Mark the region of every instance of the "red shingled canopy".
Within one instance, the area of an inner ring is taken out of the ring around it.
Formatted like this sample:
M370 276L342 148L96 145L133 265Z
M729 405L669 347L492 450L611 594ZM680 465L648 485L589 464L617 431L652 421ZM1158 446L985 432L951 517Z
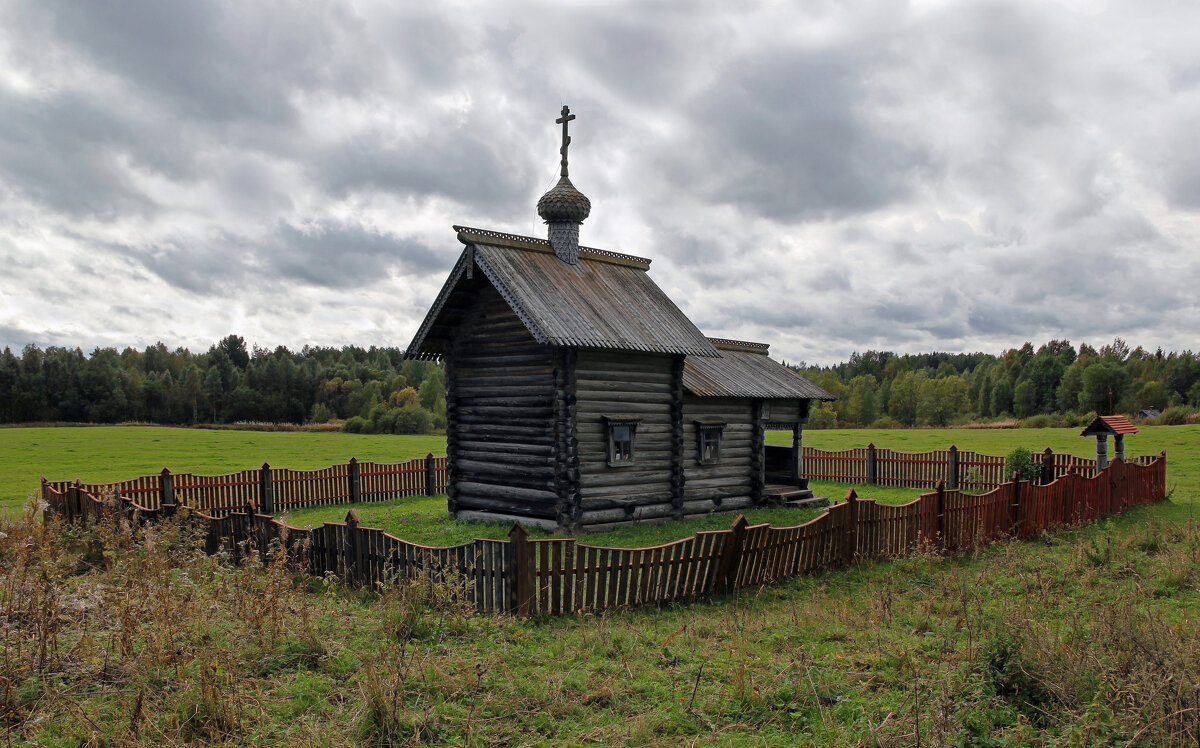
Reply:
M1081 432L1081 436L1092 436L1113 434L1118 435L1134 434L1138 433L1138 428L1125 417L1117 415L1099 416L1095 419Z

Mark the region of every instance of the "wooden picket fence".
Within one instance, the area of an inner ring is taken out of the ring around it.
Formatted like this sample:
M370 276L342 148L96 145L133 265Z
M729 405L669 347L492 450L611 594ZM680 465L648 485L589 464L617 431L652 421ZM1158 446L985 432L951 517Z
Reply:
M184 512L187 521L197 523L209 553L226 553L235 560L283 552L313 575L333 574L351 584L373 585L402 577L449 581L480 611L526 615L562 615L689 600L697 597L752 588L775 581L871 559L895 558L928 549L950 552L973 548L1007 537L1029 538L1060 527L1089 521L1160 500L1166 496L1166 451L1144 465L1116 460L1093 478L1072 472L1045 486L1012 480L982 495L942 486L898 507L858 498L855 491L811 521L790 528L750 524L740 515L727 530L701 531L685 539L647 548L613 548L588 545L574 538L531 539L523 527L514 524L506 540L479 539L452 547L431 547L409 542L376 528L361 527L352 511L343 523L329 523L310 529L291 527L250 507L215 517L200 511ZM77 482L61 489L45 483L46 520L86 521L115 516L150 522L179 512L177 504L148 508L121 494L98 498Z
M955 447L919 453L908 453L872 445L844 450L824 450L806 446L802 447L803 475L810 478L857 484L921 488L931 488L942 482L954 489L990 490L1004 484L1008 478L1005 474L1006 457L985 454ZM1095 460L1068 454L1056 453L1050 447L1033 457L1042 465L1041 483L1047 484L1072 472L1087 477L1093 477L1097 472ZM1153 455L1141 455L1130 461L1145 466L1157 458Z
M87 483L76 481L43 481L43 485L59 493L75 486L92 495L114 495L128 499L145 510L156 510L164 506L186 507L215 517L242 510L249 504L268 514L310 506L382 501L417 495L433 495L445 492L447 477L447 457L428 454L424 457L398 463L360 462L353 457L346 463L313 470L299 470L272 467L265 463L259 468L218 475L198 475L190 473L173 473L165 467L161 473L108 483Z

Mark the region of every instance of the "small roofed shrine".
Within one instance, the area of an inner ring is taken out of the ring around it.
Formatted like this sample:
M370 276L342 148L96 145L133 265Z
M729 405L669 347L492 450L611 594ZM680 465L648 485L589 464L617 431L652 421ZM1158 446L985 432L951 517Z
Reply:
M1097 439L1096 464L1097 470L1103 470L1108 464L1107 440L1109 436L1113 436L1114 458L1125 461L1124 436L1138 433L1138 428L1124 416L1118 415L1098 416L1088 426L1084 428L1080 435L1084 437L1093 436Z
M462 252L407 350L406 357L441 360L445 365L449 513L458 518L512 521L573 533L635 522L658 522L809 497L800 456L803 429L813 401L832 401L832 396L797 372L769 358L767 344L707 338L649 276L651 260L580 245L580 227L591 211L590 201L569 181L567 160L569 109L563 106L560 179L537 203L537 211L548 227L547 239L455 226ZM791 429L791 446L766 446L766 430Z

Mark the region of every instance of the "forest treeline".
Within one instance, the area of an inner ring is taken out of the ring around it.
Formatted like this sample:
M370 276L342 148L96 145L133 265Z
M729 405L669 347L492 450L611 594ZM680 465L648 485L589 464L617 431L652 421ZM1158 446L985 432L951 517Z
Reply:
M853 354L848 362L829 367L800 367L808 377L839 398L816 409L810 422L812 427L857 426L889 427L923 425L943 426L955 423L1020 418L1032 426L1074 425L1097 414L1134 413L1152 409L1161 412L1165 422L1180 422L1193 416L1200 403L1200 362L1192 351L1180 353L1148 352L1140 347L1132 349L1120 338L1097 349L1082 343L1077 350L1068 340L1051 340L1035 350L1031 342L998 355L939 353L904 355L875 351Z
M294 423L326 423L342 420L344 430L368 433L424 433L443 428L445 406L442 370L437 363L403 360L403 350L392 348L305 348L296 353L284 347L248 350L243 338L231 334L205 352L196 355L181 347L171 351L161 342L142 350L99 348L86 357L79 348L26 346L19 357L6 348L0 356L0 422L91 422L96 423L145 422L180 425L249 422Z
M437 363L405 360L401 349L372 347L248 349L243 338L231 334L200 354L158 343L143 350L100 348L87 355L77 348L26 346L19 356L6 348L0 356L0 422L147 422L182 425L252 422L307 424L338 423L343 430L368 433L425 433L445 427L442 369ZM1098 349L1055 339L1036 349L1029 342L998 355L938 353L900 355L869 350L833 367L800 367L806 375L839 398L814 410L810 427L947 425L961 422L1021 418L1029 425L1074 424L1093 414L1134 413L1148 409L1162 410L1165 423L1193 418L1200 403L1200 362L1195 354L1132 349L1120 338Z

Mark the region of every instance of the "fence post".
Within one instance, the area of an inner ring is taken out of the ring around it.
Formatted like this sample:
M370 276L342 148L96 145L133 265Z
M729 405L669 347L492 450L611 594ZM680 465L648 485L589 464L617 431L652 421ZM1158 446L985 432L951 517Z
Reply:
M361 501L361 486L360 469L359 464L356 458L352 456L349 461L348 475L350 500L351 503L357 503Z
M858 539L858 497L856 491L851 487L845 497L849 515L847 532L844 538L843 559L844 563L848 565L852 564L857 553Z
M530 616L534 590L530 547L528 540L528 531L515 521L508 534L509 541L506 549L509 593L508 608L511 614L521 616Z
M428 452L425 458L425 467L426 495L431 496L435 495L436 472L435 469L434 456L432 452Z
M949 488L956 489L959 487L959 459L958 448L954 445L949 446L949 454L947 468L947 478L946 482Z
M275 514L275 507L272 476L269 463L265 462L261 466L260 483L260 506L265 514Z
M41 497L43 508L43 525L49 524L51 520L52 510L56 508L51 505L48 488L48 481L44 476L40 476L40 483Z
M83 498L83 492L80 479L77 479L72 486L72 505L74 506L76 515L86 524L88 517L87 510L88 508Z
M945 504L945 483L940 481L936 487L935 507L936 533L935 541L939 551L944 551L946 547Z
M737 575L739 564L744 548L745 530L749 522L743 514L739 514L732 524L730 529L731 533L723 549L718 565L718 593L726 593L736 589Z
M1012 500L1010 514L1010 518L1011 534L1020 538L1020 530L1019 526L1021 521L1020 504L1020 489L1021 481L1018 473L1014 471L1011 477L1012 490L1011 488Z
M1108 514L1117 514L1121 512L1123 504L1124 462L1119 459L1114 459L1109 466L1109 499Z
M868 444L867 449L867 477L866 481L868 485L875 485L877 481L877 471L876 448L873 442Z
M169 517L174 515L177 508L175 498L173 487L173 477L168 468L164 467L160 474L161 508L163 517Z
M344 577L349 584L357 583L359 574L359 557L358 519L355 511L351 510L346 514L344 532Z
M1040 480L1042 485L1048 485L1055 480L1054 455L1052 448L1048 446L1043 453Z

